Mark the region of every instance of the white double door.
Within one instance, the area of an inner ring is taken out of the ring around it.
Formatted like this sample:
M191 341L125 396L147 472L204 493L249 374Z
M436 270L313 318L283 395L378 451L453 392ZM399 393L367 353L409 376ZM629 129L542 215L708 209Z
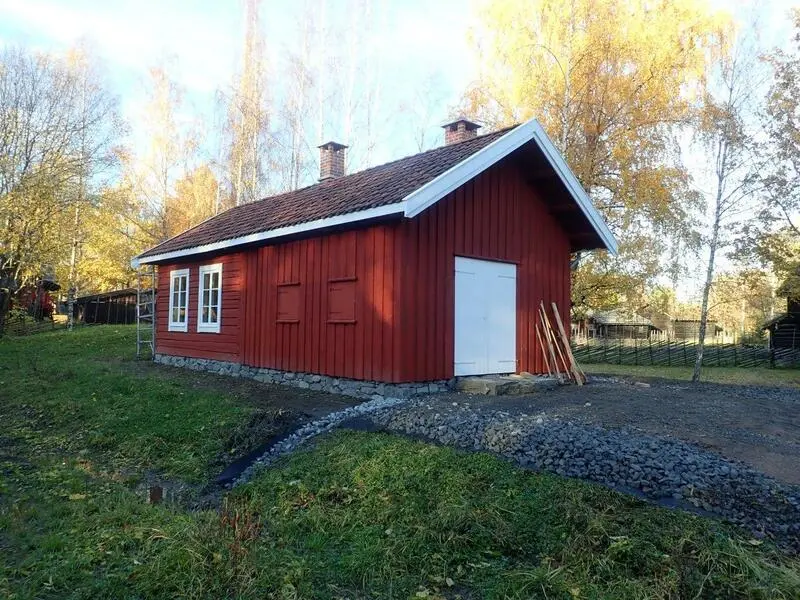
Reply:
M516 326L517 322L516 299L517 266L513 264L459 257L455 258L455 343L454 372L456 376L515 372L517 368L516 351Z

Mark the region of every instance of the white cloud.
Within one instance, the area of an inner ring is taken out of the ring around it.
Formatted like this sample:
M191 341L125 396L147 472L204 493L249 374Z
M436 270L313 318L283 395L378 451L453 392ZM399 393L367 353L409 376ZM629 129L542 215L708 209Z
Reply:
M236 29L224 22L226 15L202 11L180 10L175 3L143 2L59 2L55 0L0 0L3 28L36 45L65 47L87 38L113 70L120 69L140 76L146 74L148 68L167 57L176 57L180 66L175 75L181 84L196 92L211 92L229 77L236 51Z

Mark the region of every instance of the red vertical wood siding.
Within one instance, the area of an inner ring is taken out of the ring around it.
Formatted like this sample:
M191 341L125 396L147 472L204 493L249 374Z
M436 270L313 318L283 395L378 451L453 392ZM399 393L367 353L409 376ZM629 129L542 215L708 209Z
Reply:
M519 168L510 163L501 163L489 169L413 219L403 222L400 236L404 247L398 309L401 313L403 326L396 331L400 357L400 381L421 381L445 379L453 376L454 346L454 308L455 256L514 262L517 266L517 347L518 371L541 373L546 371L535 335L539 303L544 301L550 313L553 300L558 304L563 322L568 323L570 300L569 242L565 233L549 213L537 190L527 182Z
M455 255L517 263L517 344L518 370L540 373L545 370L535 332L539 302L558 302L563 320L567 323L570 297L569 242L564 232L548 212L540 196L512 162L495 165L415 218L266 246L203 261L159 267L158 351L176 355L237 361L252 366L359 379L392 382L440 380L453 377L454 341L454 283ZM223 311L221 333L196 333L199 265L223 262ZM190 267L189 332L167 332L170 269ZM329 318L329 290L332 284L339 289L354 289L355 319L333 323ZM298 304L291 312L282 304L280 314L293 317L279 319L278 295L287 284L292 284L291 298Z
M395 368L397 347L392 337L397 328L395 318L396 251L402 249L395 239L399 224L387 224L257 248L246 253L247 277L242 362L252 366L367 380L396 381L400 370ZM277 292L279 285L289 283L297 284L299 301L296 322L278 322ZM340 307L330 307L330 288L336 289L336 301L348 302L351 289L355 305L354 318L332 318L331 308L337 316L345 314Z
M158 267L157 324L156 347L159 353L201 358L231 361L239 361L241 353L241 327L244 299L242 291L245 280L243 269L245 261L243 253L233 253L197 262L163 265ZM199 276L199 266L222 263L222 303L220 333L197 332ZM188 327L186 332L168 332L168 321L170 278L170 270L189 269Z

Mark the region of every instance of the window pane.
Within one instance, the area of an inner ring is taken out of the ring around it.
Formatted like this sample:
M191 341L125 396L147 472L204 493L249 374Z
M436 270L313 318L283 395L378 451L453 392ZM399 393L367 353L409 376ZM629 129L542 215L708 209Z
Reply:
M187 284L187 277L183 276L181 277L180 278L180 291L184 293L186 292Z
M208 323L209 321L209 308L205 305L202 310L202 322L204 323Z
M171 319L172 322L178 322L179 309L176 305L172 310L172 314Z
M180 296L180 292L176 291L173 294L173 298L172 303L173 301L173 306L178 306L180 302L179 298Z
M211 286L212 288L217 289L219 288L219 274L218 272L214 272L213 274L212 272L212 277L211 282L212 280Z
M209 302L210 296L210 291L206 288L203 292L202 305L207 306L211 303Z
M214 289L212 290L211 291L211 299L209 304L213 307L217 307L219 304L219 291L218 289Z

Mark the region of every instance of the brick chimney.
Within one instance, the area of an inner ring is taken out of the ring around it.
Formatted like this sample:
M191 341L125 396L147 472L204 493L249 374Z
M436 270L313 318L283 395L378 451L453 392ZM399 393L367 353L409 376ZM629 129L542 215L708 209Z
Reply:
M344 176L345 172L345 151L348 146L335 142L331 141L319 146L320 152L320 172L319 181L323 181L329 179Z
M443 125L445 132L445 145L450 145L471 139L477 137L477 131L481 126L463 117L457 117L456 119Z

